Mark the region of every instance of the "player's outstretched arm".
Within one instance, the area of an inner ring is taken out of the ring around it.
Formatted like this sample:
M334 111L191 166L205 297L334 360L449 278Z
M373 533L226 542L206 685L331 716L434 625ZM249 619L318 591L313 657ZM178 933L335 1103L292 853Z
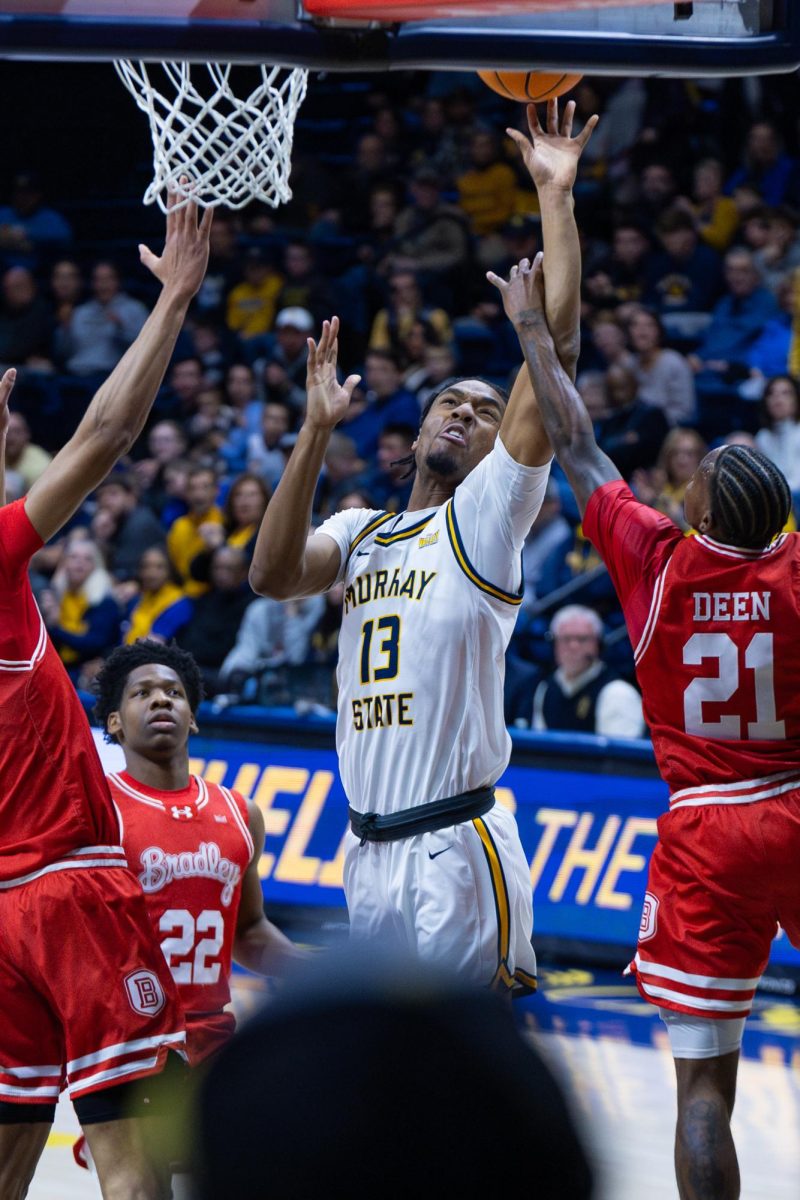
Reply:
M5 372L0 380L0 507L6 503L6 483L5 472L6 438L9 421L9 402L11 393L16 377L16 372L14 368L10 368Z
M335 316L329 321L324 321L319 344L308 338L307 391L306 416L291 455L262 521L250 569L250 584L256 593L278 599L289 599L323 592L335 582L340 566L340 551L333 539L323 534L307 536L312 517L313 499L332 431L346 411L359 376L351 374L341 386L336 378L339 319Z
M122 456L129 450L142 430L164 376L189 305L200 286L206 270L213 209L207 209L199 222L195 204L176 209L173 195L167 218L165 247L160 259L145 246L140 246L140 259L163 285L159 299L139 335L96 394L74 435L43 472L26 497L25 508L29 519L44 541L51 539Z
M599 119L594 115L576 137L571 137L575 103L568 102L559 128L557 100L547 104L547 130L540 125L535 104L528 105L527 112L530 139L512 128L507 131L517 144L538 194L542 224L542 240L547 252L547 320L553 335L558 357L570 378L574 379L580 344L580 296L581 260L579 236L574 217L573 188L580 156ZM540 465L549 461L552 451L539 417L535 387L524 364L516 378L501 429L503 443L516 461L526 465Z
M233 958L240 965L262 976L279 975L293 963L307 956L298 947L267 919L264 913L263 898L258 870L258 864L264 846L265 828L262 814L255 804L248 802L248 825L254 846L254 854L243 879L241 897L233 946Z
M539 252L532 265L527 258L511 269L509 280L505 281L489 272L488 277L501 293L505 310L517 333L536 395L545 432L575 494L582 516L592 492L604 483L621 478L619 471L597 445L590 417L578 392L561 364L546 317L543 257ZM505 424L504 420L503 437L506 446Z
M596 115L589 118L578 135L572 136L575 102L568 101L559 127L558 101L554 99L547 103L546 130L540 125L535 104L526 106L530 139L512 128L506 131L518 146L539 198L542 227L542 244L545 252L546 314L560 360L570 378L574 379L580 344L580 300L581 258L579 237L574 217L573 189L580 157L599 119Z

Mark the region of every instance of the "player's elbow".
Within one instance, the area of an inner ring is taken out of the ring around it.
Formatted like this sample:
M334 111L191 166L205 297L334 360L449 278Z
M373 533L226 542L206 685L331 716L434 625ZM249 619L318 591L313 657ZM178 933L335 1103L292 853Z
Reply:
M593 461L598 451L597 444L592 430L581 428L577 430L561 428L556 437L550 436L554 453L559 463L565 471L579 471Z
M271 567L262 563L258 563L254 560L251 564L249 570L249 583L252 590L258 595L275 600L287 600L292 598L295 593L293 589L293 581L288 579L277 567Z
M571 382L574 383L576 377L578 360L580 352L580 334L576 333L562 339L558 344L557 351L560 364Z
M107 459L113 464L130 450L137 436L137 431L120 424L111 420L95 420L89 429L85 431L92 444L96 460ZM82 431L80 427L75 436L79 437Z

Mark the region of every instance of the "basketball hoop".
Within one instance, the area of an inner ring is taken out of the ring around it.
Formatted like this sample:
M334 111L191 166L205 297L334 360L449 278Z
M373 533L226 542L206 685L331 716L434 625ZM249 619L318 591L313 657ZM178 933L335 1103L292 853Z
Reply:
M144 194L144 204L156 203L166 212L168 191L179 195L178 208L192 200L205 207L225 206L239 210L255 199L275 208L292 197L289 181L295 116L307 90L307 69L262 65L252 68L235 67L228 63L163 62L158 64L120 60L114 64L121 79L149 120L153 144L154 179ZM232 72L256 72L259 82L247 95L237 96L233 88ZM158 71L157 86L150 74Z

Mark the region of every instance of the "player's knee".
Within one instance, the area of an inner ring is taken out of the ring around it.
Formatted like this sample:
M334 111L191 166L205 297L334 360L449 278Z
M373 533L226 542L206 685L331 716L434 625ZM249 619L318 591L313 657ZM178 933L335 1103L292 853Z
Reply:
M116 1177L105 1175L102 1186L104 1200L170 1200L171 1190L169 1182L161 1182L154 1177L144 1178L139 1170L123 1169L118 1170Z

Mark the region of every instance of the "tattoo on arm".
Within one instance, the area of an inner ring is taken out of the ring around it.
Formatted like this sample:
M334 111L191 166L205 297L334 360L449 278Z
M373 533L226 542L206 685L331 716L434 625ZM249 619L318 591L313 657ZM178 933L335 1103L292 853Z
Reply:
M520 314L516 322L518 334L538 402L543 424L559 462L565 472L583 513L591 495L602 484L621 478L619 471L596 443L592 422L580 396L558 359L553 342L541 311L532 309Z

